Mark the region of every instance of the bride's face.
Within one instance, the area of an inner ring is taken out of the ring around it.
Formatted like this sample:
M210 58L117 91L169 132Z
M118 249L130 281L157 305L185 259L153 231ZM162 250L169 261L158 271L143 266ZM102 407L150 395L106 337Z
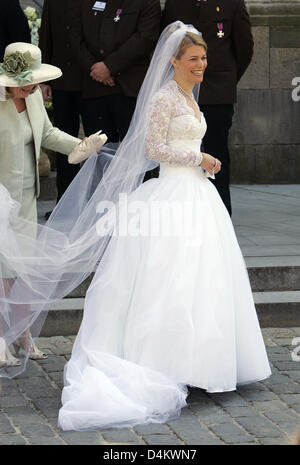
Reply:
M192 45L187 48L182 56L178 59L173 59L172 63L174 67L174 77L180 80L195 84L201 82L202 82L204 73L207 66L207 58L206 51L204 47L199 45Z

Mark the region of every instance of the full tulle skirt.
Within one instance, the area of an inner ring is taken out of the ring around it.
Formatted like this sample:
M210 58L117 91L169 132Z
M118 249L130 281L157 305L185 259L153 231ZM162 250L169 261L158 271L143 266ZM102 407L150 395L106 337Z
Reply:
M247 271L230 218L214 186L204 175L201 168L162 165L160 177L144 183L126 199L122 199L109 244L86 295L83 320L73 348L72 356L65 369L65 385L62 395L62 407L59 413L59 425L64 430L84 430L114 427L126 427L153 422L161 423L180 414L180 409L186 406L187 384L211 392L234 391L238 385L255 382L269 377L271 372L255 309Z

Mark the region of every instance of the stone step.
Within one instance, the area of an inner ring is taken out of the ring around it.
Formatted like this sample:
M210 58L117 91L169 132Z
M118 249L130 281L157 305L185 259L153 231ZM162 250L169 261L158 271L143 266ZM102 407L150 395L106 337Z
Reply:
M253 293L254 292L287 291L296 291L299 289L300 277L300 257L284 257L248 257L245 259ZM78 286L75 290L70 293L68 297L75 298L84 297L95 273L92 273L89 277Z
M48 314L42 329L41 336L49 337L52 336L56 336L77 335L82 319L84 303L84 298L66 298L61 300L54 302L48 306Z
M275 256L273 257L246 257L245 259L250 280L252 289L255 292L280 291L296 291L299 289L300 279L300 256Z
M300 291L287 291L283 292L253 292L254 300L258 317L261 327L293 327L300 326ZM48 308L49 310L47 318L42 330L41 336L72 335L77 334L81 323L83 312L84 302L84 298L66 298L53 303Z
M296 291L268 292L259 292L253 293L255 305L256 307L258 318L262 327L294 327L300 325L300 290Z

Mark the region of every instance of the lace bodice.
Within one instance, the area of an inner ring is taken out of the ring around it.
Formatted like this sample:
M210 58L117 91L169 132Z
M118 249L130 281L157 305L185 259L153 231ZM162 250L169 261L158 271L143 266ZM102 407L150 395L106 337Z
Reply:
M179 92L176 81L171 80L153 97L148 114L148 124L146 134L146 154L147 158L160 162L164 162L173 165L199 166L202 160L202 155L200 150L201 142L206 130L206 123L203 115L201 112L201 121L196 117L193 109L188 105L185 97Z

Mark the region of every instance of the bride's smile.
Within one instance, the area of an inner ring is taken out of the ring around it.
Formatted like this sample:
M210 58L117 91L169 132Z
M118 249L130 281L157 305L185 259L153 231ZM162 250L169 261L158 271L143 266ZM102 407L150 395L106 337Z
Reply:
M184 88L187 92L191 92L195 84L202 83L205 70L207 66L207 58L206 51L204 47L200 45L190 45L181 56L172 59L172 63L174 68L174 78L182 88Z

